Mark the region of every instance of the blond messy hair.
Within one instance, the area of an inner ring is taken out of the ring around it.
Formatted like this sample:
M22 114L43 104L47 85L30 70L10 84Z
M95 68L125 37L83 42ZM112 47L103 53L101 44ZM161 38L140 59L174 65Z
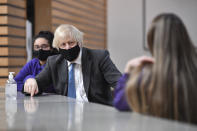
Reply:
M73 38L77 43L78 41L79 46L82 47L83 43L83 32L82 32L74 26L72 25L66 24L63 24L59 25L55 31L54 35L53 46L55 48L59 50L59 47L61 43L59 41L60 39L64 39L68 37Z

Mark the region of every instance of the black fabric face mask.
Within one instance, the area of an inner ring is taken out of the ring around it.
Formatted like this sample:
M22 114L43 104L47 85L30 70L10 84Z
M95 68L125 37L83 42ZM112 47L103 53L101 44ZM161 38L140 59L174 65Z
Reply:
M66 60L71 61L75 60L78 56L80 51L80 49L79 45L76 45L75 47L68 49L69 50L59 48L59 51L60 53Z
M43 50L41 49L37 51L33 51L33 56L38 58L38 59L42 61L46 61L49 55L50 57L51 55L51 50Z

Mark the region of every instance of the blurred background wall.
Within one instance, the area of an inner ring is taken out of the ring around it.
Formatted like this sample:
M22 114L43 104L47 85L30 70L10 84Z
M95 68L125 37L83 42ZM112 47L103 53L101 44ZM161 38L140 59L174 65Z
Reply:
M172 12L178 14L184 22L192 39L194 44L197 45L197 14L196 16L197 8L197 0L108 0L107 7L107 36L108 34L107 41L107 46L111 54L111 56L114 62L123 73L126 62L132 58L142 55L150 55L148 51L144 50L144 46L147 47L145 40L145 35L147 31L151 21L157 14L164 12Z
M8 72L12 71L17 72L19 71L26 62L26 51L25 47L26 41L25 43L26 37L26 27L25 29L26 21L26 2L23 0L0 0L0 85L4 85L8 77Z

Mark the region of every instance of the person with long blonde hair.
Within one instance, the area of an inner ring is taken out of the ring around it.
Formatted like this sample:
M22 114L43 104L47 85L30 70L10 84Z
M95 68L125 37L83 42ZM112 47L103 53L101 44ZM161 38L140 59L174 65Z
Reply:
M197 56L195 47L192 43L185 26L181 19L177 15L169 13L161 14L154 18L153 20L147 36L148 44L149 49L153 57L151 58L143 57L139 57L134 59L130 61L126 68L130 75L126 84L126 91L127 101L131 109L136 112L149 115L192 123L197 123L197 86L197 72Z

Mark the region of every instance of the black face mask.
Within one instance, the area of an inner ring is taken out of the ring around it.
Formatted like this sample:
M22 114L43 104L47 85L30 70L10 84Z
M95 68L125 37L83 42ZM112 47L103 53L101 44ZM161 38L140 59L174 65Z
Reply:
M41 49L37 51L33 51L33 56L38 58L38 59L42 61L46 61L49 55L50 57L51 55L51 50L43 50Z
M59 48L59 51L60 53L66 60L71 61L75 60L78 56L80 51L80 49L79 45L76 45L76 46L70 49L67 49L69 50Z

